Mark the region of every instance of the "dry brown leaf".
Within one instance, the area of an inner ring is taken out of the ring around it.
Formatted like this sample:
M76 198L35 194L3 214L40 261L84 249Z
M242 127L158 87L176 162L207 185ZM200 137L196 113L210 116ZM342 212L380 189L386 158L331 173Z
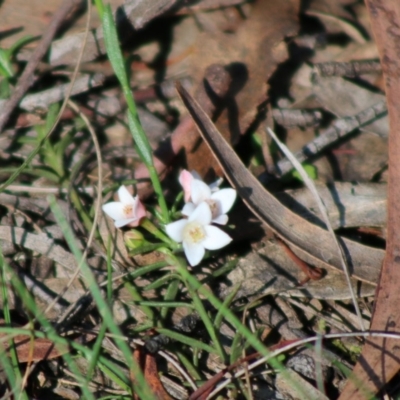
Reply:
M28 335L16 335L12 337L19 362L25 363L26 362L33 362L51 359L58 357L70 351L69 347L64 345L57 345L56 347L52 340L45 338L35 338ZM3 340L11 335L4 333L0 333L1 349L7 352L11 349L8 340L4 342ZM0 325L5 326L4 320L0 320Z
M234 34L221 32L205 33L199 36L198 43L192 57L192 73L196 82L201 82L205 71L208 66L214 64L221 64L227 67L231 74L233 83L231 87L230 95L223 113L219 116L216 124L224 137L232 143L238 143L239 135L244 133L253 121L258 112L257 107L267 99L267 81L276 69L277 64L283 62L287 57L286 45L283 39L297 33L298 25L299 1L293 0L277 3L272 0L264 0L256 2L249 17L238 29ZM194 153L186 154L189 170L195 170L204 176L212 169L216 169L220 173L218 165L211 156L206 146L201 142Z
M49 1L33 0L28 1L20 0L5 0L1 3L0 12L1 29L23 28L13 34L14 35L5 36L2 40L1 44L3 48L8 48L19 39L26 35L41 36L47 28L51 17L60 6L63 0L53 0ZM83 32L86 22L86 15L84 12L81 17L74 21L69 28L66 34L72 34L76 32ZM99 25L98 13L93 6L91 20L91 29ZM121 4L121 0L111 0L107 2L112 4L113 8ZM28 45L31 47L37 46L35 42Z
M156 361L155 356L144 352L142 348L137 348L133 354L135 360L141 367L143 371L144 377L153 395L156 400L174 400L166 391L161 381L158 373L158 369ZM141 400L136 393L132 396L134 400ZM135 377L131 376L132 381L135 382Z
M327 185L317 183L318 192L322 199L328 211L331 224L334 229L356 227L386 227L387 214L386 210L387 204L387 185L378 183L366 183L334 182ZM304 218L317 224L321 224L321 220L315 213L315 202L308 189L298 189L296 190L291 190L276 194L276 196L284 205Z

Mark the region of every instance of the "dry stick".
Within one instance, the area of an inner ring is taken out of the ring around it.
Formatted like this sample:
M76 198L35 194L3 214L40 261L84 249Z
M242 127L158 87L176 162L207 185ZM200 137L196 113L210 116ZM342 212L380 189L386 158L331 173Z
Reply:
M281 125L288 128L293 127L307 127L314 126L318 125L322 118L322 113L317 110L306 110L296 109L281 108L277 109L273 109L272 112L273 117L276 122Z
M399 341L400 335L395 333L379 332L355 332L349 333L345 332L328 334L324 334L302 339L298 339L290 341L286 344L284 346L276 345L271 348L271 353L265 357L261 357L255 362L248 366L248 370L252 370L266 363L269 359L275 358L282 354L287 353L292 350L306 344L315 342L319 340L334 339L354 338L358 336L366 338L382 338L380 339L388 338ZM207 399L211 399L231 382L235 379L241 378L246 371L242 368L232 376L228 377L224 382L217 386L215 390L208 395ZM255 358L250 356L258 355L258 353L254 353L246 358ZM240 365L239 360L235 364Z
M31 94L24 97L20 104L20 108L31 112L38 108L47 109L52 104L62 101L70 88L70 83L62 84L38 93ZM106 78L104 74L100 73L93 74L95 75L84 74L76 79L71 90L70 96L83 93L95 87L97 87L103 84Z
M331 235L334 244L338 252L341 264L348 286L350 295L359 320L361 330L365 330L361 313L359 308L351 281L347 257L346 258L345 252L336 236L330 223L328 213L324 204L317 190L313 181L308 176L301 164L283 143L279 141L279 140L273 131L267 127L267 131L281 150L289 159L298 173L300 174L305 184L312 194L328 231Z
M400 323L399 303L400 299L400 190L399 184L400 176L400 59L399 54L400 32L399 28L400 14L400 1L366 0L371 23L382 65L388 109L390 130L388 147L389 155L388 184L388 214L386 252L377 289L373 314L371 324L371 330L399 331ZM385 385L399 370L400 349L399 342L391 339L370 338L364 347L358 362L353 371L353 379L349 378L339 400L360 400L365 398L363 390L371 391L377 394Z
M298 152L294 154L294 155L299 162L304 162L309 158L315 156L323 150L332 145L333 143L349 134L355 130L369 124L375 120L384 116L387 113L386 100L381 101L355 115L336 120L331 127L326 130L320 135L306 145ZM279 161L277 165L277 169L282 176L293 169L292 163L286 158Z
M8 100L0 114L0 133L2 131L12 113L26 92L30 87L34 81L32 77L36 68L48 49L58 29L68 14L70 14L81 2L81 0L64 0L64 1L53 17L46 31L41 40L35 49L19 80L16 88L10 99Z
M356 61L344 62L331 62L317 63L313 65L319 75L325 77L337 76L346 77L356 77L362 74L370 74L380 72L382 71L380 61L378 60L354 60Z
M82 114L77 106L68 99L72 90L83 55L87 41L88 34L91 20L91 1L87 0L87 16L84 40L77 59L77 62L73 76L69 89L67 89L66 97L64 100L62 108L65 108L67 102L74 111L77 112L86 124L91 135L95 147L99 170L98 171L98 192L97 203L95 211L94 222L92 229L90 233L86 248L78 265L69 283L63 292L64 293L59 293L52 303L49 304L44 314L49 312L57 301L62 297L72 284L79 272L82 264L86 259L88 250L92 242L96 230L100 212L100 205L102 193L102 163L100 146L98 142L96 134L87 117ZM59 117L63 111L60 110Z
M87 254L95 235L100 215L101 202L102 198L102 183L103 177L102 166L101 149L95 132L90 122L87 118L71 100L70 100L68 104L84 121L91 135L95 147L98 166L98 186L97 199L95 208L95 212L92 229L91 229L83 255L73 275L67 284L50 305L46 309L45 314L49 312L57 300L63 297L70 288L80 273L82 264L86 262ZM60 317L57 322L57 327L59 328L62 322L69 316L71 312L84 296L83 296L70 306Z

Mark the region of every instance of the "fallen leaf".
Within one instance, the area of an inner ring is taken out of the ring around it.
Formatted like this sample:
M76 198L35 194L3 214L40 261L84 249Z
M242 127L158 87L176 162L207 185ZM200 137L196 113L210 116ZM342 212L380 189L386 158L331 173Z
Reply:
M297 34L298 26L299 1L295 0L278 3L272 0L262 0L255 3L248 19L243 22L234 34L222 32L205 33L199 36L198 43L193 53L191 62L192 66L191 71L195 82L201 82L205 71L208 66L214 64L223 64L231 74L232 83L229 96L225 98L225 110L218 116L216 124L224 137L231 143L236 144L241 134L245 132L254 121L259 111L258 106L267 100L267 81L276 69L277 65L285 60L288 55L284 38ZM203 178L212 169L217 169L217 174L221 173L218 165L210 155L206 145L200 142L195 152L185 154L189 170L195 169Z
M28 335L19 334L12 337L15 349L17 353L19 362L23 363L40 361L58 357L70 351L69 346L57 344L57 345L51 340L47 338L38 338ZM1 351L9 352L10 348L9 341L10 334L2 332L0 333ZM4 320L0 320L0 326L6 326Z
M315 183L319 193L328 211L329 217L331 224L334 229L342 228L361 227L386 227L387 214L386 210L387 204L387 185L379 183L367 183L333 182L327 185ZM315 201L312 197L310 191L305 188L292 190L276 193L276 197L288 208L309 221L322 226L322 222L315 212Z
M149 387L153 395L156 400L174 400L166 391L160 379L157 365L156 360L154 356L146 352L141 348L136 348L133 354L134 358L140 367L142 368L145 380ZM133 399L140 400L137 394L133 394ZM131 375L132 382L135 382L135 377Z

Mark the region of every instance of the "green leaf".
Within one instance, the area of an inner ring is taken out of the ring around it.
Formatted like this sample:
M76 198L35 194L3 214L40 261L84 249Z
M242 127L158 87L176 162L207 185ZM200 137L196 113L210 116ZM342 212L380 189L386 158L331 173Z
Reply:
M10 97L11 92L10 88L10 84L8 80L4 78L2 79L0 79L0 99L6 99ZM0 68L0 76L1 74L1 66Z
M8 51L5 50L0 48L0 74L6 78L10 78L14 76L14 73L8 52Z
M7 50L9 58L11 59L14 54L15 53L22 47L30 42L34 41L35 39L36 38L30 35L26 35L19 39Z
M313 180L316 180L318 177L318 172L317 168L313 165L309 164L303 164L304 169L309 177ZM301 181L303 181L303 180L300 175L297 171L293 171L292 174L293 177Z
M163 328L159 328L158 327L157 332L171 338L172 339L185 344L191 347L192 348L197 348L213 354L217 354L216 350L212 347L204 343L192 338L187 336L168 329Z

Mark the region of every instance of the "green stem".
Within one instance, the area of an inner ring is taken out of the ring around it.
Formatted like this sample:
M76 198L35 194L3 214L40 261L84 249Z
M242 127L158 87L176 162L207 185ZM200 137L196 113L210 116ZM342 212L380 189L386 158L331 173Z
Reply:
M151 221L147 218L144 218L141 222L141 227L142 227L157 238L165 243L174 250L178 248L179 246L176 242L171 239L166 235Z
M216 351L224 364L227 361L225 352L221 344L220 340L213 324L199 296L196 288L188 281L186 276L190 273L187 270L186 263L183 262L178 258L170 254L170 257L174 260L174 264L181 275L184 281L192 299L195 306L196 310L199 314L214 344ZM181 272L186 271L183 273Z

